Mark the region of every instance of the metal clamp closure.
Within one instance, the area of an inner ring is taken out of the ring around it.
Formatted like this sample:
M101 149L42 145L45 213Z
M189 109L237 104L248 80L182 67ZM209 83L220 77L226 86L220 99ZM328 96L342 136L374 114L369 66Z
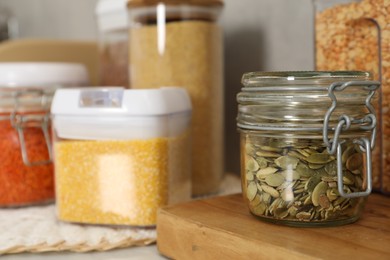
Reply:
M337 150L337 166L338 190L341 196L347 198L355 198L370 195L372 188L372 183L371 178L372 174L371 151L375 145L376 133L377 131L376 126L377 120L375 114L375 110L371 104L371 100L374 95L376 90L380 87L380 82L374 81L350 81L348 82L336 82L331 85L328 90L328 96L332 99L332 104L324 117L323 132L323 140L327 147L329 154L335 154ZM349 129L353 125L357 125L362 130L371 131L371 135L370 139L366 138L354 139L353 143L358 144L361 151L366 154L366 165L367 187L364 192L345 193L343 189L344 185L343 182L342 149L341 145L344 141L339 139L341 132ZM341 115L338 123L334 129L333 139L328 138L329 121L332 114L337 106L337 99L334 91L341 91L351 86L360 86L369 92L365 101L365 105L369 113L362 118L359 119L353 118L345 114Z
M19 91L15 92L13 96L14 102L14 107L13 111L10 116L11 126L17 130L19 140L22 158L23 161L26 166L32 166L43 165L48 164L52 162L52 149L49 131L50 123L49 105L50 105L49 99L48 95L41 90L27 90L23 91ZM41 128L48 152L49 158L46 160L31 161L28 155L26 142L25 139L25 129L28 128ZM39 105L40 111L36 112L19 113L18 111L23 110L26 104L21 100L27 96L36 100L34 103L39 101Z

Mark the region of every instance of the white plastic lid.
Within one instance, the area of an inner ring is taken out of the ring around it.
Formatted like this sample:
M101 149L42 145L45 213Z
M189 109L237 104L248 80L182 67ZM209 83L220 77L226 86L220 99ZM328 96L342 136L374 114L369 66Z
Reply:
M191 102L188 94L185 89L176 87L165 87L158 89L125 89L120 87L96 88L70 89L60 89L56 91L52 104L51 111L56 132L60 138L90 140L115 139L140 139L175 136L187 129L189 125L191 114Z
M109 116L157 116L166 115L183 112L191 111L191 103L188 94L183 88L173 87L165 87L157 89L125 89L121 87L89 87L80 89L60 89L56 91L53 101L51 111L53 115L82 116L96 116L100 117Z
M127 0L99 0L97 3L95 12L97 16L97 20L98 26L100 31L106 31L127 28Z
M0 65L0 87L49 87L54 85L67 86L80 86L87 85L89 81L87 69L84 65L76 63L39 62L2 62Z

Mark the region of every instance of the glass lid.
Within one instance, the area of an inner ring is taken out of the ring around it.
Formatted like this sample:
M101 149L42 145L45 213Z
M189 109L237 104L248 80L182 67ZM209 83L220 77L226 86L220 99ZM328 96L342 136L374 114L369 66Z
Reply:
M243 91L251 91L251 88L256 88L256 91L268 90L267 86L272 86L272 90L280 90L274 87L283 86L296 86L300 85L304 86L316 84L317 85L328 85L336 81L366 80L370 80L372 77L369 72L359 71L288 71L286 72L253 72L245 73L242 78L242 83L244 86ZM258 89L255 87L263 87L265 88Z

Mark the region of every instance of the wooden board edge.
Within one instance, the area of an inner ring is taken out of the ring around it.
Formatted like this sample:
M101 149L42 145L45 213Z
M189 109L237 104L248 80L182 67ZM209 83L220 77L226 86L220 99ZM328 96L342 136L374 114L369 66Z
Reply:
M157 222L157 245L159 253L171 259L199 259L203 260L210 259L287 259L291 260L312 259L318 259L318 258L299 252L294 252L285 248L268 243L261 242L232 234L226 231L206 226L190 219L186 219L169 212L169 208L164 208L159 210Z

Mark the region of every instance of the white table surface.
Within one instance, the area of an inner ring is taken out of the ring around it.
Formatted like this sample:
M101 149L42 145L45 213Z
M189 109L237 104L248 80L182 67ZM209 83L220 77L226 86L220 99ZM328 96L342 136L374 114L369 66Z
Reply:
M168 259L158 254L157 245L150 245L152 246L138 247L134 247L123 249L119 249L103 252L78 253L68 252L31 254L33 253L14 254L2 256L0 260L47 260L51 259L56 260L83 260L85 259L102 260L164 260Z

